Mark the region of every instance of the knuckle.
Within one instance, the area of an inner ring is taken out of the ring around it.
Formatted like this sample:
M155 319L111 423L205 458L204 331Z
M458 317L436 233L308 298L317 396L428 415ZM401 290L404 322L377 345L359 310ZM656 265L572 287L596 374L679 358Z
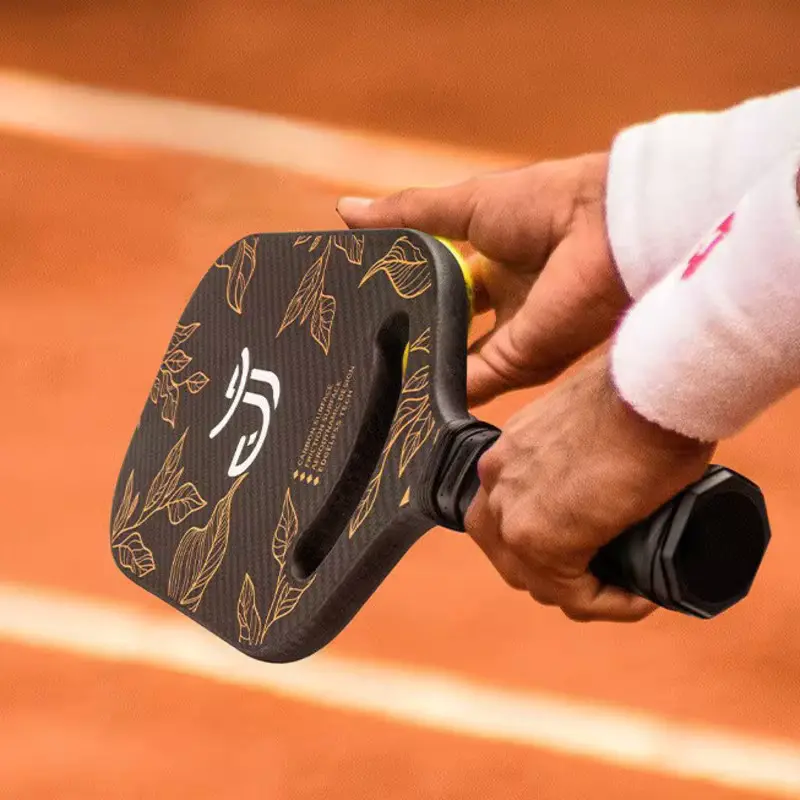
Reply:
M499 532L501 541L511 550L515 552L526 551L530 540L529 532L520 525L512 524L501 524ZM492 510L499 519L499 511Z
M478 474L481 484L486 488L493 486L496 482L499 476L503 459L502 454L502 444L500 438L498 441L482 454L478 463Z
M500 571L501 576L506 584L511 588L518 591L527 590L527 583L519 572L511 570Z
M555 593L552 586L542 581L536 581L527 587L530 596L538 603L545 606L553 606L558 605Z
M590 610L584 607L569 605L564 605L562 608L562 612L571 620L575 622L589 622L593 620L594 616Z

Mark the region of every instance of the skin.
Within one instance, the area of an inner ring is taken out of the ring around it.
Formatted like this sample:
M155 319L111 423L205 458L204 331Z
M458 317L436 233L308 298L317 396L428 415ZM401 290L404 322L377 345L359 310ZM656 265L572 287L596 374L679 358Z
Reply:
M479 461L481 487L466 516L466 529L507 583L576 620L635 621L655 610L650 602L599 582L587 569L595 552L629 525L647 516L688 484L701 476L715 445L694 441L649 422L623 401L614 386L607 355L588 361L542 398L524 408L508 421L499 440ZM478 177L452 187L408 190L377 200L341 198L337 209L349 227L408 227L468 243L478 253L472 260L478 310L495 310L495 327L472 348L468 358L468 397L473 406L514 389L547 383L611 335L631 301L616 269L607 236L604 208L608 155L591 154L564 161L545 162L519 169Z

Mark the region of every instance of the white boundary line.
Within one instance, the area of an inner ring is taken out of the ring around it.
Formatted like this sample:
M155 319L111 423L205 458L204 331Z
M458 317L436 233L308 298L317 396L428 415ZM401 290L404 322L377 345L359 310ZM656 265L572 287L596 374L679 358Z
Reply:
M0 69L0 130L50 135L98 145L119 144L161 148L294 172L323 181L382 192L410 185L442 185L474 174L511 165L511 160L483 153L470 153L455 148L406 139L392 138L290 119L274 115L67 83Z
M716 784L783 797L800 796L800 746L787 742L739 735L716 728L673 722L651 715L534 692L512 691L480 684L451 674L399 667L324 654L289 665L264 664L245 657L181 616L155 616L122 606L42 589L0 583L0 640L56 650L105 661L142 665L191 675L333 709L362 712L429 729L489 740L513 743L673 777L705 780Z
M293 665L264 665L241 656L186 620L146 615L131 609L45 590L0 583L0 640L62 651L102 660L143 665L261 691L330 708L360 711L427 728L484 739L514 743L674 777L695 779L776 796L800 796L800 745L660 719L655 716L531 692L514 692L478 684L455 676L370 663L324 654ZM435 185L460 179L476 172L508 166L510 161L483 154L466 155L454 149L365 134L263 114L76 85L0 70L0 130L54 136L99 145L118 144L167 149L286 170L326 181L384 192L405 185Z

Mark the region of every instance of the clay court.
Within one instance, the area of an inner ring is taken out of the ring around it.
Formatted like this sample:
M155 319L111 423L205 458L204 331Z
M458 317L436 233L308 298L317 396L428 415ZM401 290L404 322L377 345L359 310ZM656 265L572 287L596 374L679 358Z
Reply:
M286 3L186 0L172 4L8 2L0 6L0 459L2 526L0 533L0 797L15 800L165 798L300 799L413 798L564 800L800 798L800 498L799 395L791 396L720 450L717 459L757 479L767 497L774 538L751 597L715 621L704 622L662 612L635 626L579 625L508 590L468 539L447 531L432 531L412 550L350 627L325 652L295 666L264 665L239 655L123 579L109 555L107 523L118 469L178 311L205 270L230 243L250 232L342 227L334 209L336 196L455 179L485 168L607 147L616 129L667 111L718 107L800 83L797 53L800 7L796 2L500 2ZM480 410L498 425L532 395L519 393Z

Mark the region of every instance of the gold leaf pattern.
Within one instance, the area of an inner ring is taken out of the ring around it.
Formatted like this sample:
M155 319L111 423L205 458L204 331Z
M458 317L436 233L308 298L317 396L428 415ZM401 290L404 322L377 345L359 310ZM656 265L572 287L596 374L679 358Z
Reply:
M149 398L152 403L157 404L160 396L162 383L162 375L160 371L157 376L151 389Z
M172 373L180 373L191 362L192 358L189 356L181 349L177 349L168 353L163 362L164 367Z
M295 242L294 240L293 247L301 246L306 243L312 239L312 234L304 234L296 237Z
M170 597L192 612L196 611L209 584L219 568L226 554L230 529L231 507L234 494L248 473L238 477L224 497L219 500L207 524L202 528L192 527L183 535L175 554L170 572L167 592Z
M349 537L352 537L371 512L376 500L390 452L402 433L416 420L429 400L427 396L419 397L409 397L403 398L399 405L389 433L389 437L384 447L378 467L358 505L350 521L348 528Z
M336 309L336 302L334 297L326 294L322 294L315 309L311 322L311 335L320 345L327 356L330 346L331 330Z
M328 355L330 345L331 332L336 309L335 297L324 293L325 274L329 263L333 239L330 235L320 255L306 272L289 303L276 336L280 336L283 331L298 320L301 327L311 316L310 331L311 335ZM320 237L315 238L311 248L312 250L319 244L315 239ZM299 237L295 242L296 246L303 237Z
M135 508L132 503L133 499L134 471L132 470L128 477L121 501L112 523L112 535L121 530L128 522ZM137 504L139 495L137 495Z
M202 323L196 322L187 325L178 324L174 332L149 396L151 402L157 406L162 397L161 417L174 428L177 418L181 387L186 387L191 394L195 394L202 390L209 381L208 376L199 370L184 380L175 380L193 358L180 348L198 329Z
M367 518L374 506L379 491L386 459L385 455L380 464L380 468L371 479L364 494L361 499L349 523L348 530L349 537L353 536Z
M326 250L304 275L295 293L289 303L277 335L281 334L283 330L292 324L306 307L311 308L318 298L322 291L322 284L324 276Z
M301 587L290 586L288 583L284 584L287 588L283 592L278 602L276 603L272 618L270 620L270 625L279 619L286 616L294 610L298 604L301 597L313 581L313 579Z
M290 491L287 487L280 516L272 537L272 555L280 566L270 605L262 624L254 621L257 617L255 606L255 589L243 585L240 595L237 613L240 630L240 640L250 644L263 643L274 622L290 614L297 606L303 594L314 581L314 577L299 586L292 585L286 571L286 557L289 547L299 531L299 522ZM259 629L260 624L260 638L254 637L253 632ZM248 581L249 576L245 577L245 585ZM243 639L243 631L248 632Z
M434 422L430 407L429 399L426 397L426 402L420 410L413 422L407 430L403 443L400 456L398 474L401 478L405 470L411 460L428 438L433 430Z
M416 454L429 438L435 425L429 397L427 390L429 382L429 365L423 365L404 381L401 396L378 466L365 491L348 525L348 534L351 538L366 520L373 509L378 496L390 453L396 444L405 433L399 459L398 476L401 477ZM427 345L428 328L415 342L414 350L423 350L422 344Z
M312 243L309 248L309 252L313 252L319 245L322 239L322 235L318 235L316 236L315 236Z
M347 260L352 264L360 266L362 264L365 236L356 234L343 234L341 235L336 235L334 239L335 246L344 253Z
M190 338L200 326L201 322L195 322L187 325L178 324L174 332L168 348L168 352L173 351Z
M178 388L171 379L166 384L166 398L161 409L161 415L162 419L170 424L174 428L176 421L180 394Z
M246 239L239 240L232 264L216 262L215 267L228 270L228 276L226 288L226 300L230 308L238 314L242 315L244 295L255 271L256 263L256 252L259 240L254 236L251 243Z
M133 532L115 546L118 556L120 565L125 569L133 573L136 577L141 578L148 574L156 569L153 553L144 543L141 536L138 532Z
M202 372L199 371L194 373L188 378L181 383L181 385L185 385L188 390L191 394L196 394L202 390L209 381L209 377Z
M409 346L409 352L421 351L430 354L430 327L427 327Z
M239 627L238 641L244 644L256 645L260 640L262 624L256 601L255 588L250 575L246 572L237 604L237 616Z
M362 285L379 272L384 272L387 276L398 295L405 299L412 299L419 296L429 289L432 285L427 262L421 250L415 245L405 235L396 240L386 255L374 263L365 274L358 286Z
M172 525L176 525L180 523L184 520L192 513L206 506L206 502L192 483L188 482L182 485L175 493L170 495L167 505L168 518Z
M141 577L156 569L152 553L143 542L140 531L142 525L155 514L166 510L170 522L175 525L207 504L191 482L179 485L184 469L180 464L188 428L169 452L149 488L143 505L135 521L130 522L139 505L140 493L134 495L135 475L133 469L129 474L121 500L113 519L111 530L112 549L116 554L122 567Z
M298 519L291 495L290 489L287 488L284 498L280 518L273 536L272 549L272 554L282 569L285 565L285 558L290 544L298 532L299 526Z
M402 390L404 394L414 393L426 389L428 385L429 371L428 365L424 365L415 371L404 383Z
M178 441L170 450L164 462L152 482L145 499L144 511L160 506L166 498L172 480L181 467L182 456L188 429L187 428Z

